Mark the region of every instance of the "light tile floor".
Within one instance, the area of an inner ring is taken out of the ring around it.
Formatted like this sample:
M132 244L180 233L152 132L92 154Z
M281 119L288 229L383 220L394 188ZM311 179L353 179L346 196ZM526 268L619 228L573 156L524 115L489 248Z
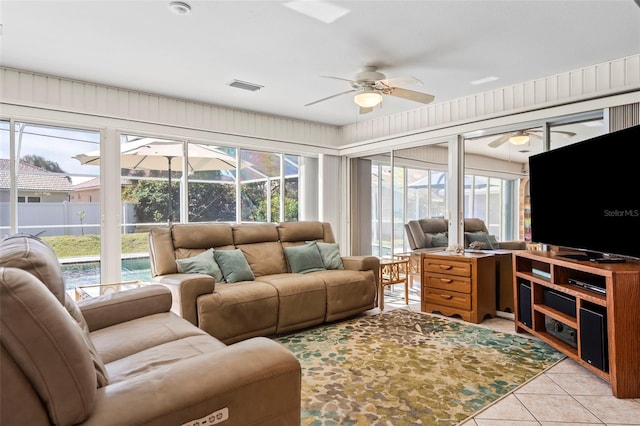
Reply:
M485 426L540 425L545 426L640 425L640 399L618 399L613 396L609 383L589 371L574 361L566 358L549 369L461 423L460 426ZM420 311L419 282L410 289L410 305L405 305L403 290L400 285L388 288L385 294L385 311L400 308ZM503 332L515 333L513 314L499 314L499 317L486 320L479 325Z

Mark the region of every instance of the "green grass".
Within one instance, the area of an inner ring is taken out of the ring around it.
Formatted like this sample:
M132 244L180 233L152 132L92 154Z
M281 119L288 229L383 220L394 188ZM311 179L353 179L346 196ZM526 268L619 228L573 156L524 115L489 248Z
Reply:
M94 234L81 236L58 236L40 237L52 247L59 258L89 256L100 256L100 236ZM148 232L138 233L122 234L122 253L131 253L148 252Z

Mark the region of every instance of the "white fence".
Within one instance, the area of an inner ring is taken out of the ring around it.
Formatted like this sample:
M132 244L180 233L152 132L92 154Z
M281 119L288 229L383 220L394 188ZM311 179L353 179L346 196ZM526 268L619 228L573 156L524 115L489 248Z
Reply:
M48 236L67 235L100 234L100 203L66 202L57 203L49 202L43 203L18 203L17 215L18 219L18 232ZM137 221L134 211L134 203L122 203L122 212L123 233L134 233ZM10 204L6 202L0 202L0 233L4 235L10 233Z

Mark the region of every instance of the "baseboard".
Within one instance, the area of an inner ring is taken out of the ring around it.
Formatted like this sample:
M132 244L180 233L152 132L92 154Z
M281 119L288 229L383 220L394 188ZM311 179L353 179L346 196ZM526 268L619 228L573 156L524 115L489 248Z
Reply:
M496 316L502 318L514 321L515 320L515 316L514 313L507 312L501 311L496 311Z

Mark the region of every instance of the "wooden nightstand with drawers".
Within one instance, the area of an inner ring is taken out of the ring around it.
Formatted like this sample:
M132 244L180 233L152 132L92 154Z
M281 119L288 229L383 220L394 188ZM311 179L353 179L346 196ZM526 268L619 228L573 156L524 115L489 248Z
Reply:
M467 322L480 323L487 317L496 317L496 268L493 254L477 253L429 252L421 254L422 273L421 286L421 308L423 312L438 313L449 316L458 316Z

